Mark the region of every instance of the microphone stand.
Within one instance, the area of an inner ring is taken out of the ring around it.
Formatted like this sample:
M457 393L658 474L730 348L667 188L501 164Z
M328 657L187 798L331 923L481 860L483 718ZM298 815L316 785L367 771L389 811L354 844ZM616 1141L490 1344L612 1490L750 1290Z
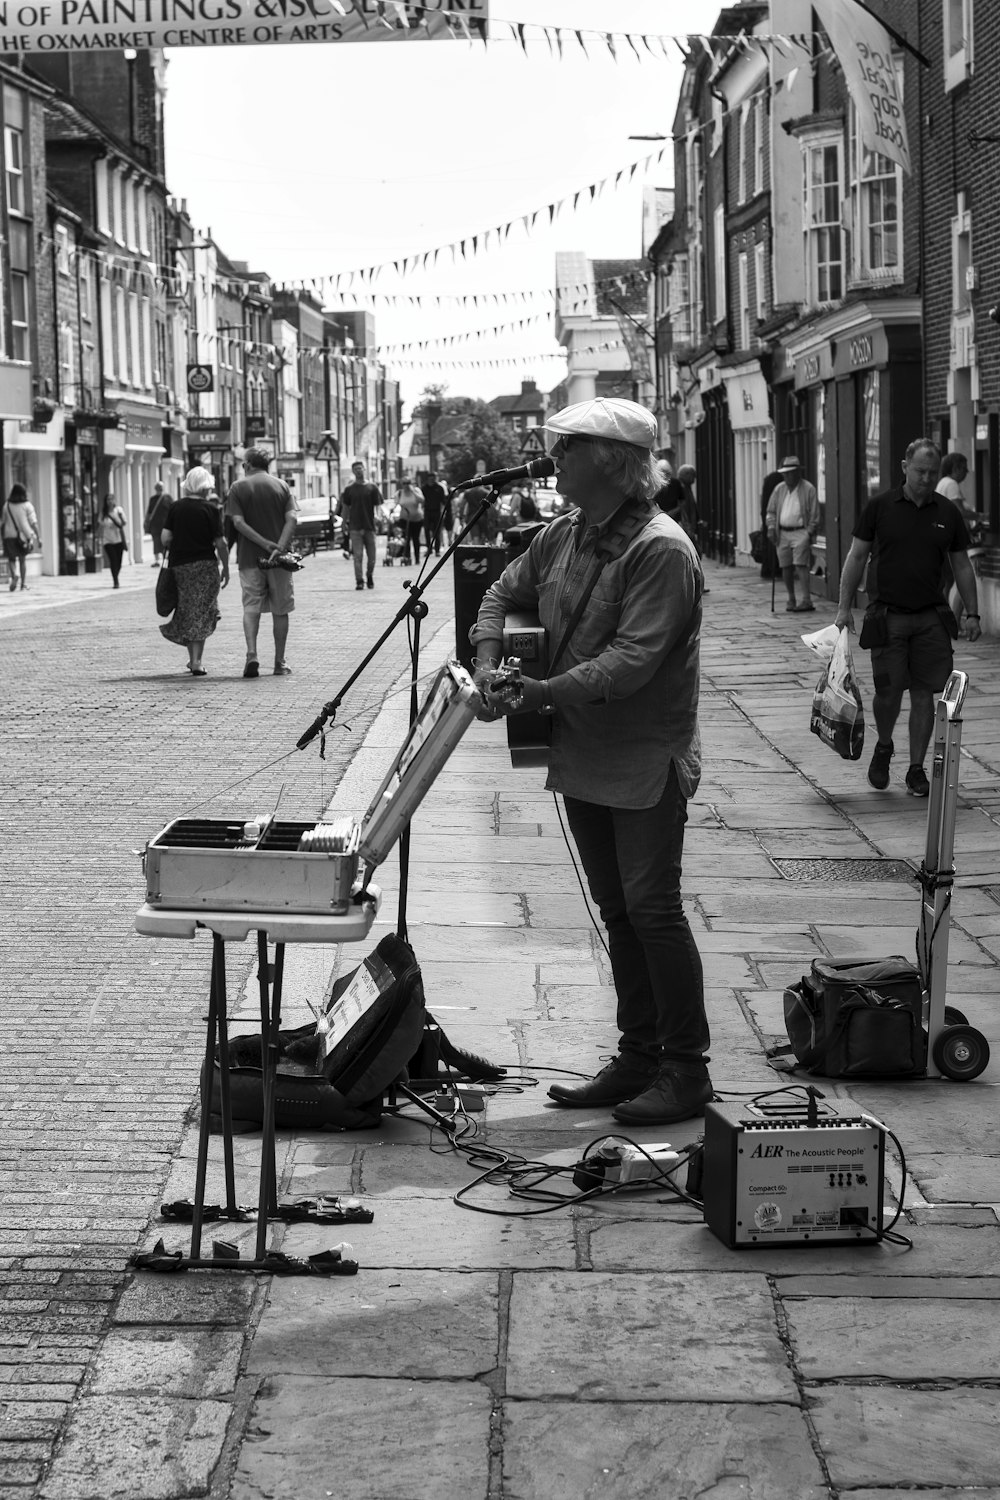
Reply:
M323 707L320 714L296 742L296 748L302 750L336 718L337 710L347 694L403 621L413 621L409 721L411 728L417 717L421 622L430 611L422 596L429 586L467 535L473 530L490 506L496 504L502 490L494 486L479 505L470 521L454 539L422 582L406 580L403 585L408 594L407 600L344 684ZM406 916L409 876L410 828L409 824L403 829L399 842L400 883L397 922L397 937L408 942ZM449 504L460 491L456 489L448 497Z

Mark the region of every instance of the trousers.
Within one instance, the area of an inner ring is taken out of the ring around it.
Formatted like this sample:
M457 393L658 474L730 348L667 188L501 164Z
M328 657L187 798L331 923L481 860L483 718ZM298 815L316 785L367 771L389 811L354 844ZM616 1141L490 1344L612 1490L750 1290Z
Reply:
M702 962L681 900L681 864L687 808L673 765L663 795L655 808L621 809L564 797L567 816L593 898L608 934L611 967L617 995L617 1023L620 1034L619 1051L631 1064L671 1062L683 1072L702 1074L707 1063L710 1035L705 1009Z

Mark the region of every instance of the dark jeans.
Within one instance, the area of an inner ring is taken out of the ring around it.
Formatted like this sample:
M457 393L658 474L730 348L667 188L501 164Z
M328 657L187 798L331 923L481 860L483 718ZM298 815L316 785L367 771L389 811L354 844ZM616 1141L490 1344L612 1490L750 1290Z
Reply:
M105 543L103 549L107 558L112 576L114 586L119 587L118 582L124 550L124 544L120 542L112 544Z
M367 576L372 579L376 560L376 534L374 530L350 530L350 540L356 583L363 582L363 562L367 560Z
M420 544L424 521L408 521L404 523L405 548L405 558L408 563L412 551L414 562L419 564L420 558Z
M425 516L423 528L426 555L430 557L432 550L436 555L440 555L441 545L441 539L440 535L442 523L440 517Z
M673 766L663 796L655 808L621 809L564 798L568 819L594 899L608 932L611 963L618 999L619 1052L630 1062L672 1062L684 1071L700 1075L706 1062L710 1039L704 1004L702 962L680 900L681 864L686 807Z

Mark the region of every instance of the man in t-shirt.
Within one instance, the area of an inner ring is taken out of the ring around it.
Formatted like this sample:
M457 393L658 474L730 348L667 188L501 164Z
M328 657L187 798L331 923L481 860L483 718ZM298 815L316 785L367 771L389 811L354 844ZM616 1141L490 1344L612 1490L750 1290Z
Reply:
M353 481L342 492L337 515L346 518L349 530L357 590L363 590L366 584L363 575L363 556L367 561L367 588L374 589L374 571L376 555L376 508L383 504L383 496L377 485L366 482L364 464L358 460L352 465Z
M918 438L908 446L902 466L904 483L867 501L855 526L852 544L843 566L836 627L853 629L852 601L873 552L867 587L871 602L866 613L863 645L871 649L874 688L873 711L879 738L868 771L868 782L879 791L888 788L890 762L894 752L892 734L906 689L910 696L909 735L910 762L904 782L909 795L926 798L930 790L923 763L934 726L934 696L942 690L952 669L952 633L955 621L944 601L941 586L943 563L948 557L967 612L967 638L973 641L981 636L976 575L967 553L969 537L962 515L952 501L935 493L941 462L940 450L930 438Z
M284 658L291 611L295 608L291 573L281 568L261 568L261 561L272 562L289 548L296 526L295 502L287 485L267 472L272 455L263 449L252 447L244 454L245 476L234 483L228 494L226 511L237 532L237 561L243 597L243 621L247 652L243 675L246 679L259 677L257 641L261 612L271 612L275 653L273 675L284 676L291 672Z

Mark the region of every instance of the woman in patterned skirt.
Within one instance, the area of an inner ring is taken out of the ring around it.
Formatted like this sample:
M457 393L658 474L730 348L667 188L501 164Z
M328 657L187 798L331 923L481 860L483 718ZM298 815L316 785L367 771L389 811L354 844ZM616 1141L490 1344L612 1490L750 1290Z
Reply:
M207 499L214 489L212 475L202 467L195 467L184 478L181 499L170 505L162 533L162 542L177 583L178 603L171 619L159 627L166 640L188 647L188 669L194 677L207 675L202 660L205 642L221 617L218 608L219 591L229 583L229 555L224 536L220 509Z

